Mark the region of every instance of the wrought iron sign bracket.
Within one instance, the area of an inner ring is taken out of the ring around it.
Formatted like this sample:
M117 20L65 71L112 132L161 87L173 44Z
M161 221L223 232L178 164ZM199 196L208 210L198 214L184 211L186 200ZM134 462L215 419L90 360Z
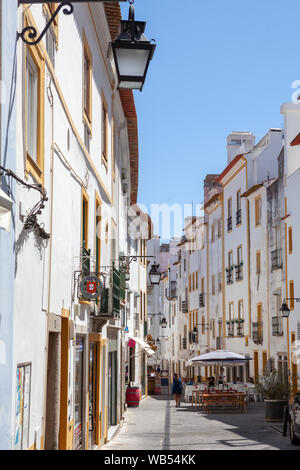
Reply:
M62 1L50 18L48 22L43 30L38 37L37 29L33 26L28 26L23 29L22 32L17 34L18 39L20 38L28 45L34 46L40 42L43 38L59 13L62 10L65 15L70 15L74 12L74 7L70 1ZM19 0L19 4L22 3L26 3L25 1Z
M126 260L129 266L130 265L132 261L137 261L139 259L156 258L153 256L147 256L149 255L144 256L131 255L127 256L120 256L120 261Z
M74 10L73 3L88 3L87 0L64 0L59 3L57 8L50 18L48 22L38 37L38 32L34 26L28 26L23 29L21 33L17 33L17 39L21 38L27 45L33 46L39 43L43 38L59 13L62 10L65 15L71 15ZM34 4L53 3L53 1L48 0L31 0L30 4ZM18 4L28 4L28 0L19 0ZM106 0L88 0L92 3L100 2L104 2ZM127 1L125 0L119 0L122 1ZM109 0L107 1L113 1Z

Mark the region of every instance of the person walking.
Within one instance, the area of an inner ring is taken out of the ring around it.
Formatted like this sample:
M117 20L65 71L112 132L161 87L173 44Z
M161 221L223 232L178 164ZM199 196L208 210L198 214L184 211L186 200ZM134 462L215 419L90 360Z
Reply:
M180 405L180 399L182 394L182 390L183 388L181 379L177 373L174 374L172 389L172 394L176 395L175 396L176 407L179 407Z

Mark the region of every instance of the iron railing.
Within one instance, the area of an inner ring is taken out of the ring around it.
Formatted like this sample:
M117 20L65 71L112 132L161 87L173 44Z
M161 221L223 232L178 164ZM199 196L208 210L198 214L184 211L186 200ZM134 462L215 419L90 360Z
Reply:
M272 270L282 268L281 249L276 249L271 252L271 264Z
M233 270L230 268L229 268L226 274L227 274L227 284L232 284L233 282Z
M242 221L241 214L241 209L239 209L238 211L237 209L236 216L236 225L242 224L241 223L241 219Z
M260 344L263 342L263 323L261 322L253 322L252 325L252 338L255 343Z
M275 336L282 336L283 334L282 321L281 317L277 316L273 317L272 318L272 335Z
M244 280L243 279L243 266L244 265L240 264L235 267L235 273L236 281Z
M228 232L232 230L232 216L231 216L227 218L227 230Z
M199 293L199 307L203 308L204 306L205 308L205 294L201 293L200 295Z

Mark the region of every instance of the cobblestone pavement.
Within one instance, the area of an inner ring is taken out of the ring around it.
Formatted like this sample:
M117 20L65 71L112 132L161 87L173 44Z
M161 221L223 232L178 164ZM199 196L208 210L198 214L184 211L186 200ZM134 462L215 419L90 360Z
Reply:
M250 403L247 414L232 410L215 410L208 415L194 409L190 403L182 403L180 408L175 408L175 402L167 397L148 397L140 403L139 408L128 408L122 428L112 440L101 449L106 450L188 450L300 450L300 446L292 446L288 437L283 437L280 431L282 427L282 423L269 423L264 420L264 403Z

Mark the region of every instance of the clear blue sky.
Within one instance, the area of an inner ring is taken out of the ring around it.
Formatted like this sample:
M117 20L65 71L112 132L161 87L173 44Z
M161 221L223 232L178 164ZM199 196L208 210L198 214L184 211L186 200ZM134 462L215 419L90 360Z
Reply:
M154 58L151 63L143 92L135 92L139 126L139 150L140 156L138 201L148 206L152 203L181 203L203 202L203 179L207 173L220 173L226 165L226 137L232 130L251 131L257 136L257 142L272 127L283 127L283 118L280 114L280 104L291 100L292 90L291 85L294 80L300 79L300 29L299 25L300 3L295 0L255 0L244 2L233 0L206 1L202 0L135 0L136 20L147 20L146 34L148 39L155 38L157 46ZM123 17L127 18L129 4L121 4Z

